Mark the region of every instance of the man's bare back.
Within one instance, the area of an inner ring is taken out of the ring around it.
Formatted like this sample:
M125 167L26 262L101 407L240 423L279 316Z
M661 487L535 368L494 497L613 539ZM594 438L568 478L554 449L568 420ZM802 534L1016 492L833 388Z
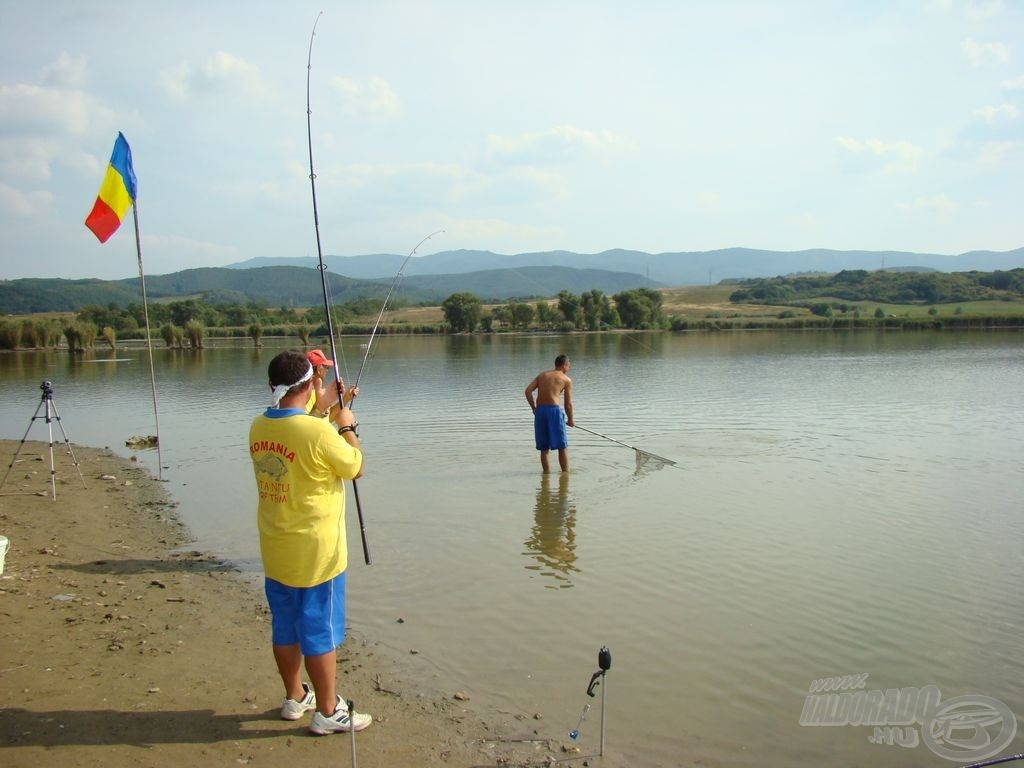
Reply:
M536 405L561 405L562 393L568 389L571 391L571 379L559 370L541 372L532 383L531 391L537 391Z
M535 377L526 388L525 395L533 411L537 406L548 405L563 405L562 401L564 398L564 408L569 426L574 426L573 420L571 395L572 387L572 381L560 368L542 372ZM535 402L533 394L535 390L537 394ZM568 362L564 367L568 369Z

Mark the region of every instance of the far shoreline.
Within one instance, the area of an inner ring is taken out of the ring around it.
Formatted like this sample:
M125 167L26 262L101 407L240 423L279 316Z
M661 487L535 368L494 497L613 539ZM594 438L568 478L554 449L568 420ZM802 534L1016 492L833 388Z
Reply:
M945 318L938 319L906 317L881 319L867 318L841 318L829 321L800 318L794 320L769 322L746 319L728 319L700 321L692 327L643 329L612 328L599 330L524 330L480 331L451 333L440 331L427 333L399 327L379 330L378 336L402 337L496 338L508 337L619 336L658 334L801 332L938 332L949 331L972 332L1001 332L1024 331L1024 316L973 316L952 322ZM85 349L70 350L64 342L52 347L32 347L0 348L0 354L52 352L70 354L116 352L120 349L148 349L151 345L154 351L199 351L210 348L251 348L278 347L313 348L330 345L327 336L305 344L295 335L264 335L258 345L241 335L209 335L197 347L187 344L167 346L161 338L150 345L142 338L118 338L114 347L96 344ZM365 338L367 334L338 332L336 338Z

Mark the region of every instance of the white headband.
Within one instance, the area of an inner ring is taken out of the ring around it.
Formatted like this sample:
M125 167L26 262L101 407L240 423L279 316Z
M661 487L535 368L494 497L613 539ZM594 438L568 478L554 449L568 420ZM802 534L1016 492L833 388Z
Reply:
M308 363L308 368L304 375L299 380L292 384L281 384L273 388L272 394L271 407L276 408L278 407L282 398L293 388L310 380L313 374L313 366Z

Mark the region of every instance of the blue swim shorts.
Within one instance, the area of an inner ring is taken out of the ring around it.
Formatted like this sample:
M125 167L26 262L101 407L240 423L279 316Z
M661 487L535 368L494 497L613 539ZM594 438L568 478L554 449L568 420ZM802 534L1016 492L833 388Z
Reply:
M535 439L537 451L567 449L567 437L565 417L560 406L554 405L541 405L536 408L535 415Z
M270 578L265 578L265 591L271 613L272 643L276 646L299 645L303 656L317 656L333 651L343 643L345 635L345 572L315 587L300 588L287 586Z

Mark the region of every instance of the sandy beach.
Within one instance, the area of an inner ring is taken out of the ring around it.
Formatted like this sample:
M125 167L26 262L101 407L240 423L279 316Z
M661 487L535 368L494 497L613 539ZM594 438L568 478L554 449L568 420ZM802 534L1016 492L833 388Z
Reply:
M73 446L78 470L63 443L55 446L56 501L52 498L48 444L0 440L0 470L10 473L0 493L0 533L11 541L0 583L0 688L3 692L0 727L4 766L14 767L238 765L351 765L351 743L347 733L317 738L307 733L309 716L297 722L280 721L281 687L269 648L269 619L262 594L231 566L190 548L191 540L162 484L131 460L104 449ZM595 764L573 753L530 713L496 713L483 718L459 691L430 691L397 675L395 660L359 632L357 616L338 660L339 692L376 720L356 738L357 764L366 768L408 766L455 766Z

